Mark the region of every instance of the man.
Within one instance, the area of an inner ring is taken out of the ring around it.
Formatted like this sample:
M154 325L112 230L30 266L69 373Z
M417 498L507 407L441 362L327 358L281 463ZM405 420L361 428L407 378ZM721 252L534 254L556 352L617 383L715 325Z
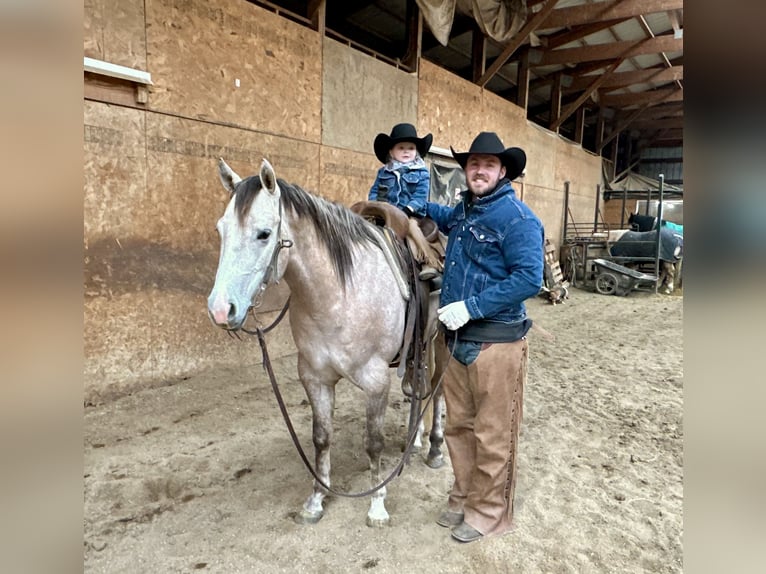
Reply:
M452 528L451 536L461 542L470 542L487 535L498 535L508 531L512 525L517 446L521 421L523 390L526 378L528 350L526 336L532 321L526 317L525 299L537 295L543 282L544 234L542 223L529 208L516 197L511 183L526 167L526 153L518 148L506 148L494 132L482 132L475 138L468 152L458 153L451 147L452 155L464 170L468 188L455 208L428 202L427 214L448 237L438 317L444 327L442 353L452 353L443 381L447 414L445 437L453 467L454 479L446 510L436 519L439 525Z

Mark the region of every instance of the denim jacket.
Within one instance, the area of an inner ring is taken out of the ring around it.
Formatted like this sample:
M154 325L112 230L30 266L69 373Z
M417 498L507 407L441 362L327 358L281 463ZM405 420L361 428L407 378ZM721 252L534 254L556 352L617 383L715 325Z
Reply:
M442 232L448 236L440 305L444 306L452 302L464 300L472 320L483 319L508 323L519 323L526 318L525 300L538 294L543 282L544 250L544 230L541 222L531 209L516 197L509 180L503 178L489 195L474 198L469 191L464 191L461 202L453 207L428 202L427 215L435 221Z
M368 196L368 200L375 200L387 202L403 209L408 206L417 214L422 216L426 214L425 205L428 197L430 182L430 174L427 167L421 167L413 169L403 168L399 170L391 171L384 166L379 169Z

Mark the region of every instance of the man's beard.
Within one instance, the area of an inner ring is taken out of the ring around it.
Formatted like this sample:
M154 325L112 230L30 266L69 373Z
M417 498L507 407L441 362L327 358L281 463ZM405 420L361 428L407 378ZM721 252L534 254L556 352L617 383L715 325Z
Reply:
M474 196L481 197L490 193L497 187L497 180L493 186L491 181L482 180L477 183L485 185L484 189L478 192L474 190L472 186L477 182L470 182L473 184L468 188Z

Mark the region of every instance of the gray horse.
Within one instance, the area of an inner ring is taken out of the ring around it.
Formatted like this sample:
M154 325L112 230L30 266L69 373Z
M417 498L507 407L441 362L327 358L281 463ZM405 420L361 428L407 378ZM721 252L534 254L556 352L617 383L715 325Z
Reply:
M232 198L216 226L221 238L220 258L214 286L208 298L208 312L214 324L233 331L242 328L253 300L270 284L283 278L292 292L289 313L292 334L298 353L298 374L312 407L315 468L322 481L330 487L330 451L336 383L343 377L366 393L366 425L365 448L369 457L371 485L381 483L381 455L384 445L383 426L391 380L390 367L402 344L409 285L400 273L384 240L374 226L342 205L324 200L278 178L268 160L263 160L259 175L242 179L221 159L219 163L220 179ZM326 491L317 480L298 517L313 524L321 519ZM370 526L384 526L390 522L384 503L386 492L385 486L372 494L366 522ZM435 409L429 458L439 456L442 436L441 419L442 400L437 400Z

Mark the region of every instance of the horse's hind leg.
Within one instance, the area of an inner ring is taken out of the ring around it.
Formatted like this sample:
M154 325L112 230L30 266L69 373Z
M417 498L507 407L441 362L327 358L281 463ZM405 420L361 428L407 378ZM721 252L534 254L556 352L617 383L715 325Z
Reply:
M674 290L675 265L671 262L663 261L661 262L660 285L661 288L664 284L664 292L667 294L671 294Z
M383 426L388 397L388 376L385 371L381 377L375 378L381 383L370 381L367 392L365 448L369 457L371 481L372 487L376 486L382 482L381 463L381 456L384 446ZM389 525L390 517L385 507L386 487L383 486L372 494L366 522L369 527L382 527Z
M331 486L330 473L331 469L330 448L333 433L332 416L334 408L335 390L335 382L328 383L306 373L301 372L301 380L311 404L313 415L313 427L312 436L315 449L315 469L318 475L327 486ZM311 524L317 523L323 516L323 501L327 493L326 489L315 479L312 493L305 502L295 521Z

